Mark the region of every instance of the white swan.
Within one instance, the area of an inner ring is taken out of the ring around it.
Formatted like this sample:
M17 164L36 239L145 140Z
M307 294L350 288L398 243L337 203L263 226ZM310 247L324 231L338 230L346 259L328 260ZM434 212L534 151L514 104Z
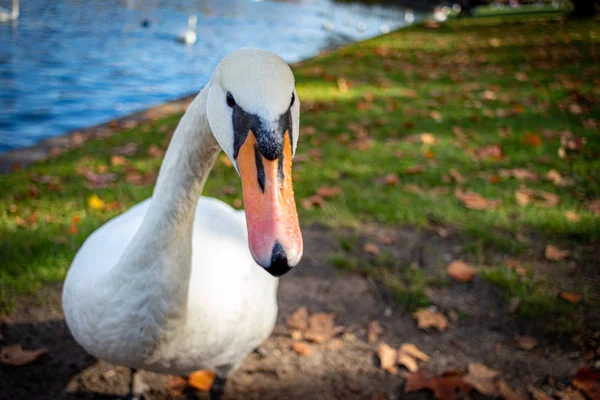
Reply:
M19 0L12 0L12 10L10 10L0 7L0 22L5 22L16 21L19 17Z
M177 39L180 42L187 44L194 44L197 40L196 28L197 24L197 17L194 15L188 17L188 28L179 35Z
M200 369L215 368L217 372L213 393L217 397L228 373L237 368L245 357L270 335L276 321L278 277L299 263L303 249L292 185L291 164L299 133L299 106L291 70L281 58L264 50L242 49L230 54L220 62L207 86L198 94L180 121L165 156L152 197L103 225L87 239L75 257L64 283L63 306L67 323L74 337L90 354L115 364L170 374L184 374ZM209 173L222 148L241 176L245 212L235 210L219 200L200 196Z
M412 9L406 9L404 15L404 20L407 24L411 24L415 21L415 17L414 12Z

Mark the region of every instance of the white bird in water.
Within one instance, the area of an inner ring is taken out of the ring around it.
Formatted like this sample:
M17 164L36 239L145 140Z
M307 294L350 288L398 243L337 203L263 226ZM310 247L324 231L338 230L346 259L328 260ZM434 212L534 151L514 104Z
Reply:
M276 322L278 277L294 268L302 258L303 244L292 187L292 162L299 136L300 107L292 71L282 58L267 51L246 48L231 53L220 62L209 82L193 101L179 122L164 158L152 197L111 220L90 235L77 253L68 272L63 289L63 306L67 324L76 341L90 354L114 364L161 373L180 375L211 368L217 371L211 391L211 399L219 399L224 392L227 375L238 368L245 358L270 335ZM245 211L238 211L221 201L200 195L221 149L230 160L241 178Z
M187 44L194 44L197 40L196 28L197 24L197 17L194 15L188 17L188 25L187 29L178 36L178 41Z
M5 22L16 21L19 17L19 0L13 0L12 3L12 10L10 10L0 7L0 22Z
M412 9L406 9L404 15L404 19L406 23L411 24L414 22L415 18L415 17L414 13Z

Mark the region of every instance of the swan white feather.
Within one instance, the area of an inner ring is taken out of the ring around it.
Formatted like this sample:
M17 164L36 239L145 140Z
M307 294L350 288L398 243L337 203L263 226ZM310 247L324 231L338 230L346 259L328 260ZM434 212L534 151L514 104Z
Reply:
M258 265L249 250L247 226L243 211L238 211L219 200L200 196L209 173L221 149L233 144L232 113L225 103L225 92L231 90L237 92L252 91L257 97L240 95L239 100L245 108L257 110L259 116L280 118L270 111L287 108L293 120L294 149L299 131L299 102L289 103L294 84L291 69L278 57L262 50L242 49L223 59L209 83L194 100L180 121L166 153L152 197L106 223L87 239L77 254L66 277L63 293L63 306L67 323L74 337L90 354L115 364L163 373L182 374L213 367L222 377L237 367L246 356L271 334L277 315L276 292L279 281ZM301 258L301 236L299 254L290 254L290 268ZM238 74L243 71L248 79L240 80ZM285 90L285 98L279 94L278 90Z
M9 22L18 20L19 16L19 0L13 0L12 3L12 8L10 11L7 9L0 7L0 22Z

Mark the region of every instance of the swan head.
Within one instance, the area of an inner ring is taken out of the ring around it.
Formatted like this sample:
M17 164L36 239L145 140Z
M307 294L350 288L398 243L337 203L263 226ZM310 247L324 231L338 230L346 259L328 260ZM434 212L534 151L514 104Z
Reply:
M299 105L292 71L282 58L267 51L246 48L235 51L224 58L217 67L209 86L207 104L207 118L215 138L238 172L241 178L250 252L257 263L273 276L281 276L299 263L303 252L303 243L299 225L292 184L292 158L295 152L299 133Z

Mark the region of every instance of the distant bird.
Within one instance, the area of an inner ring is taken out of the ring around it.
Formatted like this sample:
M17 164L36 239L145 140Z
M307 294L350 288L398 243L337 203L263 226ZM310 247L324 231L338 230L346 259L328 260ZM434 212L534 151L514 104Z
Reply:
M177 40L182 43L189 44L194 44L197 40L196 28L197 22L197 18L194 14L188 18L188 28L178 36Z
M141 27L145 28L149 28L151 24L151 21L148 19L143 19L141 22Z
M411 24L414 22L415 18L414 13L412 9L406 9L405 12L404 19L406 23Z
M384 24L380 26L380 31L384 34L386 34L390 32L390 28L388 24Z
M0 22L5 22L16 21L19 17L19 0L13 0L12 3L12 10L10 10L0 7Z

